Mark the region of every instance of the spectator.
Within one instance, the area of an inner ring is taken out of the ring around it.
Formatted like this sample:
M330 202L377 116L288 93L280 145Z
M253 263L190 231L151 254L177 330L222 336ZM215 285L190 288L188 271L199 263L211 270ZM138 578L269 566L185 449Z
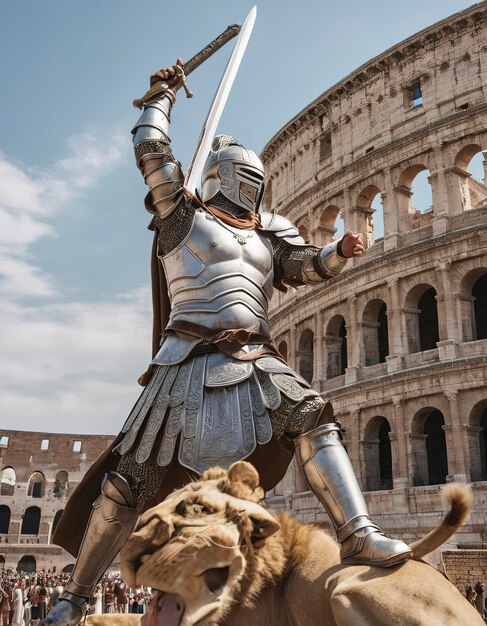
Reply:
M9 599L9 594L7 590L7 585L3 586L5 587L0 587L0 620L1 626L7 626L9 623L9 615L11 607Z

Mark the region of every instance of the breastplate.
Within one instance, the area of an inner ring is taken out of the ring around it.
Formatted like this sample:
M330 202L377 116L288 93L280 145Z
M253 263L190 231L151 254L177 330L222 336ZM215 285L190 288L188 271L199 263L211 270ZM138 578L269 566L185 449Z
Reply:
M268 308L272 293L273 269L273 254L271 245L266 238L256 231L249 231L231 227L203 210L197 210L191 230L180 246L161 259L166 274L171 310L170 319L188 321L208 327L216 331L237 328L247 328L263 334L269 334L268 317Z

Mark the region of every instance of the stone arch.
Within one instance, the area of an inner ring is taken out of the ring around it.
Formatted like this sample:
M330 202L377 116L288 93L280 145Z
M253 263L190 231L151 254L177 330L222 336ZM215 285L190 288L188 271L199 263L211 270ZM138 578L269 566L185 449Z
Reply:
M54 534L56 530L56 528L61 518L64 509L62 509L57 511L54 517L52 525L51 536L51 541Z
M365 472L365 483L367 491L393 489L392 455L391 444L389 437L391 429L389 421L384 416L373 416L365 426L363 444L363 453Z
M23 516L21 530L21 535L38 535L39 531L41 515L41 511L39 507L35 506L32 506L27 508Z
M298 346L299 372L302 377L310 383L312 382L314 374L314 335L313 331L309 329L305 329L301 334Z
M330 379L344 374L348 365L347 346L347 332L345 320L341 315L335 315L329 322L326 328L325 338L326 352L326 378Z
M355 204L355 209L359 215L354 229L362 233L364 236L365 247L370 247L378 239L384 236L384 219L382 205L382 193L380 189L374 185L369 184L358 194Z
M62 572L63 573L72 573L75 564L73 563L71 563L67 565L61 570Z
M322 244L324 245L342 237L345 229L343 219L341 216L341 211L339 207L333 204L325 207L325 209L321 212L319 220L319 229L322 234Z
M28 482L27 495L36 498L43 498L45 491L45 478L43 474L38 471L34 471L31 475Z
M362 319L362 327L365 356L365 367L384 362L389 353L388 338L387 307L386 303L380 299L373 299L367 303L364 309Z
M414 163L403 169L399 176L398 184L395 188L395 202L397 209L398 217L398 221L397 225L399 232L405 232L425 225L430 223L432 213L433 203L432 193L430 181L430 171L426 165L422 163Z
M472 409L467 430L470 455L470 473L472 481L487 481L487 398L477 403Z
M288 346L287 342L284 340L278 344L278 350L286 362L288 361Z
M17 571L21 572L30 573L35 573L37 569L36 560L34 556L28 555L24 555L19 561L17 565Z
M467 272L460 283L458 298L460 309L460 315L463 341L473 341L487 338L487 268L482 267L478 267Z
M476 143L472 143L462 147L455 157L454 163L457 176L457 181L460 187L460 192L462 207L464 211L476 208L486 204L487 200L487 188L485 185L485 167L484 154L480 145ZM475 171L479 169L482 171L480 175ZM472 169L472 165L478 166ZM478 175L474 176L474 171ZM480 159L480 163L476 162Z
M0 505L0 534L8 534L9 530L11 516L11 512L10 508L6 505Z
M67 471L62 470L57 472L55 479L53 491L53 496L59 498L63 496L69 487L69 475Z
M421 283L411 288L406 297L404 310L405 314L407 344L409 353L414 353L430 349L436 348L436 344L439 340L439 334L438 315L436 299L436 290L429 284L425 283Z
M445 483L448 472L448 459L444 427L445 423L444 417L441 411L434 407L425 407L416 413L413 418L411 428L412 450L413 482L414 486L428 485Z
M5 567L5 563L6 561L4 556L2 555L0 555L0 569L4 569Z
M5 496L13 496L16 483L16 474L14 468L10 466L5 466L2 471L0 481L0 495Z
M310 240L310 229L307 217L304 217L296 221L296 227L298 228L299 234L304 240L305 242L309 242Z

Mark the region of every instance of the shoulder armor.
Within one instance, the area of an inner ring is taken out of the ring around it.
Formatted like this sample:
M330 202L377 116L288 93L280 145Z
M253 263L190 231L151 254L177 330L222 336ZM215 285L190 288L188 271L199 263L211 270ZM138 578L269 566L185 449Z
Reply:
M270 232L276 236L284 239L290 243L297 245L302 245L306 243L299 234L297 227L288 219L285 217L276 213L264 212L260 212L261 226L261 230L265 232Z

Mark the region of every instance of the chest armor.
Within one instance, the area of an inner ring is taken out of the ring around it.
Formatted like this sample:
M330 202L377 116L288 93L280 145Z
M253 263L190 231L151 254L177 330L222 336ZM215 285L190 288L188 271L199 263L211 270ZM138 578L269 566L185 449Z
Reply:
M223 223L212 215L202 210L197 210L188 236L179 246L160 259L165 271L171 308L170 320L183 320L201 325L216 331L243 328L269 335L268 310L273 288L273 251L270 242L258 232L238 229ZM194 344L194 340L182 338L178 343L182 351L177 360ZM162 354L158 354L154 362L175 362L168 354L161 360ZM176 343L173 334L169 344ZM172 345L171 352L177 347Z

